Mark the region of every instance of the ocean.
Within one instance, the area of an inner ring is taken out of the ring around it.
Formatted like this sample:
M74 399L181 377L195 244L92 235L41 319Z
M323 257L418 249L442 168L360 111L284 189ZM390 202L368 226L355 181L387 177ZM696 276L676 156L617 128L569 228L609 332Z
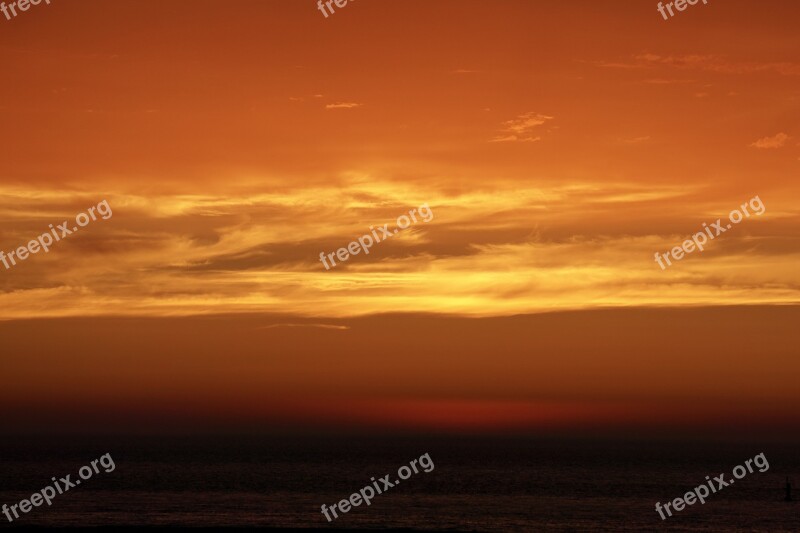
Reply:
M0 514L7 526L137 526L442 531L733 531L800 532L800 503L783 501L786 476L800 481L799 447L787 443L668 439L552 438L517 436L471 436L307 435L110 437L3 437L1 445L0 504L13 505L69 473L75 481L78 469L108 452L116 463L113 473L102 470L53 500L52 505L36 507L11 524ZM734 467L763 452L770 466L763 474L756 469L731 485L662 521L655 509L656 502L666 503L723 472L728 480ZM386 491L329 523L321 512L321 504L333 505L387 474L396 481L398 468L427 453L435 466L430 473L420 471Z

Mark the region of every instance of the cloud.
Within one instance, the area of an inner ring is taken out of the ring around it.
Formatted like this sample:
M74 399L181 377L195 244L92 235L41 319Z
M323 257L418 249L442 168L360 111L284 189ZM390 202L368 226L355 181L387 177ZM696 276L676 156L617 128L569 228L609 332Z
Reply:
M499 136L492 139L488 142L536 142L542 139L540 136L534 137L519 138L517 135L510 135L508 136Z
M542 138L538 136L534 137L531 135L534 128L544 124L548 121L553 119L554 117L538 113L528 112L517 117L517 118L504 122L503 135L499 135L488 142L536 142Z
M300 327L317 328L339 330L349 330L351 327L344 325L336 325L320 323L283 323L279 324L274 324L260 327L256 329L270 329L282 327Z
M694 254L665 272L653 261L653 252L671 249L705 221L713 221L742 198L708 200L701 186L566 181L550 184L492 179L477 187L454 188L446 182L391 180L354 172L314 187L293 184L263 186L229 179L226 193L137 192L110 188L103 193L115 211L112 219L92 223L79 233L5 271L0 265L0 319L58 316L142 315L147 316L273 312L297 314L310 320L281 320L278 329L321 329L340 324L320 318L401 311L491 315L612 306L713 304L718 303L787 303L800 301L800 286L797 281L797 212L766 199L770 214L752 218L735 232L716 239L703 254ZM0 249L13 249L47 230L49 223L66 220L98 202L96 195L80 189L12 187L0 185L0 216L9 222L2 228ZM419 224L328 272L319 261L320 252L330 252L385 222L393 224L398 216L427 201L436 215L430 223Z
M786 133L779 133L774 136L762 138L750 144L749 146L761 149L779 148L784 146L789 137Z
M647 79L642 82L646 84L663 85L675 84L688 83L694 83L696 80L686 79L678 79L656 78L650 78L652 79Z
M633 56L633 61L595 61L596 66L607 68L628 69L652 69L658 67L665 67L686 70L692 69L727 74L746 74L772 72L785 76L800 76L800 64L789 62L733 62L722 56L714 55L691 54L677 55L662 55L650 53L644 53Z
M639 60L645 63L658 63L678 67L689 68L699 66L705 66L716 60L715 56L711 55L690 54L675 56L661 56L656 54L646 53L635 56L635 59Z
M359 103L349 102L340 102L342 103L327 104L325 109L349 109L359 107L363 105Z

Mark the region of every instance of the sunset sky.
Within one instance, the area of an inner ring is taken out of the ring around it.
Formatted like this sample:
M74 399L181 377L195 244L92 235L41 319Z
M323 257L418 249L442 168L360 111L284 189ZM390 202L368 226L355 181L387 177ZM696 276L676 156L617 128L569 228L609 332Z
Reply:
M800 42L796 33L800 4L789 0L710 0L663 21L654 2L418 0L358 0L325 19L312 0L51 2L0 22L0 60L5 82L0 88L0 250L10 251L106 199L114 213L8 270L0 264L1 413L13 422L197 419L211 423L310 424L469 429L741 424L796 425L800 398L800 268ZM766 208L662 272L654 258L757 195ZM433 217L327 271L318 259L426 202Z

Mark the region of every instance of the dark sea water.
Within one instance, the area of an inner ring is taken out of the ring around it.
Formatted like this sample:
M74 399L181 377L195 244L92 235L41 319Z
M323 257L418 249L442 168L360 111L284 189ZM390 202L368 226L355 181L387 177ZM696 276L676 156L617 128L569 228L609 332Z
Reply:
M794 445L759 442L668 441L514 437L406 436L402 437L276 436L208 438L198 436L149 438L3 438L1 446L0 503L14 504L50 483L50 478L71 474L74 481L80 467L109 452L117 465L113 473L102 472L55 499L51 507L37 507L13 525L60 526L108 526L112 525L250 527L346 529L404 529L431 531L800 531L800 503L783 502L785 476L800 482L800 449ZM671 500L724 471L728 480L733 467L762 452L771 468L762 474L758 470L708 498L705 505L696 504L662 522L654 504ZM428 452L436 468L430 473L421 472L375 498L369 508L361 504L329 525L319 510L323 502L329 506L388 473L395 481L397 469Z

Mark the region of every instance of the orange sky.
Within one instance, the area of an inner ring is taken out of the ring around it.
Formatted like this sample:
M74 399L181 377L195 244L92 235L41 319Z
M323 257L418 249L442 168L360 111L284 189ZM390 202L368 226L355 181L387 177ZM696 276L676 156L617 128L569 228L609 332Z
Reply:
M97 404L113 413L196 413L202 418L358 423L432 427L541 427L615 423L647 424L656 412L666 423L695 425L722 419L795 421L797 400L799 283L800 49L796 28L800 5L792 1L709 1L664 22L652 2L418 0L360 0L324 19L312 0L54 2L0 22L0 61L6 82L0 89L0 250L11 250L105 199L115 213L7 271L0 264L0 327L7 350L0 356L0 371L13 383L0 391L9 413L89 413ZM758 194L767 209L666 270L661 270L652 258ZM426 202L435 217L326 272L318 258ZM382 336L363 325L378 319Z

